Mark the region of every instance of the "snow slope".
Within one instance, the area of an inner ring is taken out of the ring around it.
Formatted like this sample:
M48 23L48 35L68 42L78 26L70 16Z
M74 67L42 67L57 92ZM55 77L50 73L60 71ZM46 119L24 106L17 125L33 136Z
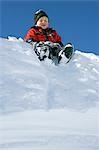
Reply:
M9 37L9 39L0 38L0 150L67 150L99 150L99 56L89 53L84 53L77 50L71 62L66 65L65 63L61 63L59 66L55 66L49 59L44 62L40 62L35 54L32 49L31 45L24 43L21 38Z

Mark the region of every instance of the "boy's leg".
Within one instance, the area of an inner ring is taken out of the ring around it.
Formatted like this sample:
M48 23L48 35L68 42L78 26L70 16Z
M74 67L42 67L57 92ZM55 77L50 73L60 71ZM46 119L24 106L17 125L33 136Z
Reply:
M38 57L41 61L45 59L47 56L48 58L53 60L54 58L58 59L59 55L59 53L62 49L62 48L59 43L55 43L48 41L44 42L38 42L40 43L36 42L32 42L33 49L37 55Z
M38 42L40 43L36 43L35 48L34 47L35 52L40 60L41 61L45 59L45 58L49 56L49 48L46 44L45 46L43 42Z
M26 42L31 44L33 48L33 49L37 55L40 60L44 60L45 58L49 56L49 46L45 45L44 42L35 42L31 39L28 39Z
M58 55L62 48L59 43L55 43L47 41L48 42L44 42L46 43L44 44L49 46L49 57L47 57L53 60L53 58L56 58L54 57L58 58Z

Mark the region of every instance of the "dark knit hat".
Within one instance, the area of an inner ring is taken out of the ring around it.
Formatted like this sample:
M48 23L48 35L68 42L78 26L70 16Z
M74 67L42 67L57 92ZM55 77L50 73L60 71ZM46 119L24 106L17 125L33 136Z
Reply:
M49 19L48 15L46 14L47 13L42 10L39 10L35 13L34 18L34 23L36 24L39 19L44 16L45 16Z

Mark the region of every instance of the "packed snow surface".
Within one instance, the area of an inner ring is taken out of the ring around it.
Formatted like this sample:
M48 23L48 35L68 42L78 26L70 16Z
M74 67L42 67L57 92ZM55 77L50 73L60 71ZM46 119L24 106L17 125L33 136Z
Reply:
M16 37L9 37L8 39L0 38L0 150L99 150L99 57L94 54L90 53L86 53L79 51L75 51L75 54L71 61L67 64L63 61L60 65L55 65L52 61L47 59L44 61L40 62L37 57L32 48L32 46L24 42L21 38L17 39Z

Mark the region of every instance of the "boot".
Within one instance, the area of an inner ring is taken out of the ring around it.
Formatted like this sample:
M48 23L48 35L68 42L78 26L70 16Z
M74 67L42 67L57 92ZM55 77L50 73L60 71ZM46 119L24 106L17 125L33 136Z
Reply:
M73 50L74 49L72 44L71 43L67 43L69 44L65 44L67 45L65 46L63 51L65 55L68 59L72 56Z

